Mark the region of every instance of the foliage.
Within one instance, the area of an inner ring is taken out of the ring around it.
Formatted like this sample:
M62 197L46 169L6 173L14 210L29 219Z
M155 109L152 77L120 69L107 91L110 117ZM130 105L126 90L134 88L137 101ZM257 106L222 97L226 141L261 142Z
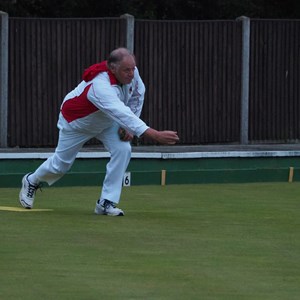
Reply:
M74 0L2 0L0 3L0 10L7 12L10 16L19 17L86 17L118 17L124 13L128 13L139 19L169 19L188 19L192 20L211 19L234 19L242 15L254 18L274 18L278 19L283 18L295 19L300 18L300 2L297 0L288 0L284 1L278 0L129 0L125 1L121 0L110 0L107 6L107 1L99 0L88 0L84 1Z

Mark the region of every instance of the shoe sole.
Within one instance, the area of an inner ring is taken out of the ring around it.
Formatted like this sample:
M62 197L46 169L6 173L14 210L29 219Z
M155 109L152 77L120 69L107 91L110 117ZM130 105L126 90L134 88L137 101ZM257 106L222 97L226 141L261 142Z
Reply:
M125 215L123 211L123 214L121 211L118 215L114 214L110 214L103 211L99 212L95 207L94 213L97 215L101 215L114 216L124 216Z
M25 175L22 180L22 188L19 194L19 202L23 208L24 207L26 209L30 209L34 206L32 205L30 205L22 199L22 191L24 184L25 176L27 175Z
M19 198L19 202L23 208L27 209L31 209L33 207L29 205L27 205L29 204L25 202L22 198L21 192L20 191Z
M105 215L110 216L124 216L124 213L120 213L116 215L117 214L112 214L104 213Z

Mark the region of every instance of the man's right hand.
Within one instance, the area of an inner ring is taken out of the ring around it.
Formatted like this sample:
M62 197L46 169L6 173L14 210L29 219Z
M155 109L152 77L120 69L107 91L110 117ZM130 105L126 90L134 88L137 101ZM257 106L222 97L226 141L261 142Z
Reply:
M177 132L173 131L166 130L164 131L158 131L154 129L150 128L149 128L144 132L143 136L150 138L160 143L160 144L171 145L172 145L179 141L179 136L178 138Z

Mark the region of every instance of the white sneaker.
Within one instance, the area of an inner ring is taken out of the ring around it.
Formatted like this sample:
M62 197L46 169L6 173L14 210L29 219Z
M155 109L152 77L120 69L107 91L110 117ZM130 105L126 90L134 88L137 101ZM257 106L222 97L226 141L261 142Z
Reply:
M100 200L99 199L96 203L95 211L94 209L95 214L101 215L118 216L124 216L124 212L120 209L116 207L116 205L112 202L108 200L105 200L100 202Z
M28 179L28 176L32 173L29 173L25 175L22 180L22 186L21 190L19 194L19 201L20 203L24 208L31 209L33 206L35 194L36 190L42 185L36 185L31 183Z

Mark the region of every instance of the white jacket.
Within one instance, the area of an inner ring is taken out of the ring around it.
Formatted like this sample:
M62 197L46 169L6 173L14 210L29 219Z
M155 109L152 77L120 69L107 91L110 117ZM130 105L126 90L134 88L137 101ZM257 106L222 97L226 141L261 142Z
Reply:
M145 87L136 67L134 74L134 78L130 84L124 85L118 85L114 79L112 74L107 71L100 72L91 80L87 82L83 80L76 88L66 95L62 104L58 122L58 129L72 129L89 133L99 133L104 129L113 125L114 121L118 123L120 127L124 128L133 134L139 137L149 128L139 117L140 116L144 100Z

